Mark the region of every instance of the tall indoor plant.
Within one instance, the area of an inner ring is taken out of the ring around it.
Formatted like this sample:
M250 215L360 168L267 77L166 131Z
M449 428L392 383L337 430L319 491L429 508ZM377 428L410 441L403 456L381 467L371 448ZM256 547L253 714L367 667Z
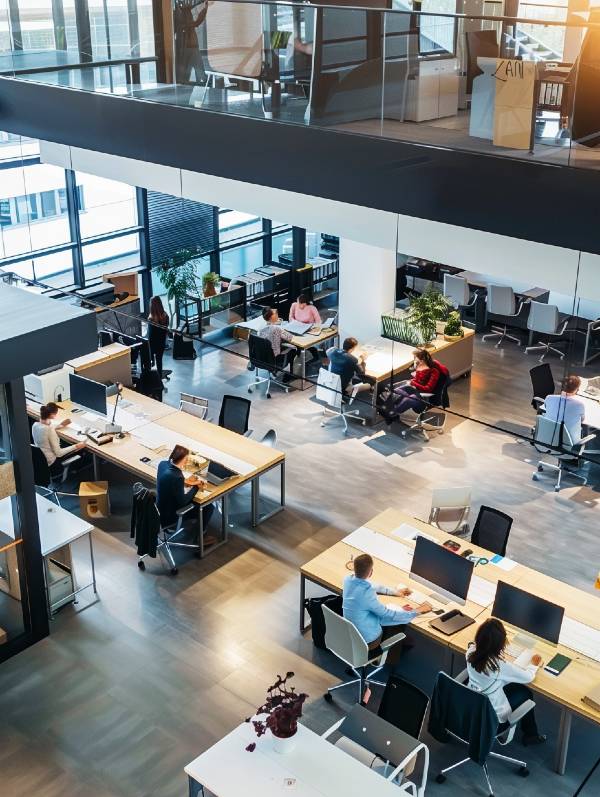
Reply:
M273 738L273 749L277 752L282 753L289 752L294 746L294 737L297 732L297 723L302 714L302 707L308 695L304 693L297 693L294 686L289 686L288 682L294 677L294 672L287 672L284 679L279 674L275 683L267 689L267 700L256 710L256 719L248 718L247 722L251 722L258 737L263 736L269 728ZM250 753L255 749L256 743L251 743L246 748Z

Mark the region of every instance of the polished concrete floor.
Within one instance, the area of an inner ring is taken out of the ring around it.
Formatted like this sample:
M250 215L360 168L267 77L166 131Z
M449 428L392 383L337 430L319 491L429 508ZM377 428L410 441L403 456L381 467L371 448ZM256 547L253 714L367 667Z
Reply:
M402 439L396 426L353 427L345 438L336 420L320 428L321 410L313 398L314 389L284 393L274 387L269 401L260 387L253 397L251 425L259 437L272 426L287 457L287 509L253 531L248 523L249 495L242 490L233 503L231 542L203 560L182 561L177 578L166 575L157 561L140 573L128 532L131 480L107 465L101 474L111 482L112 515L95 535L99 589L98 603L84 593L77 609L65 608L53 622L51 636L0 667L0 796L5 797L109 797L174 797L187 793L183 766L245 718L263 700L264 690L279 671L295 670L297 685L310 694L304 721L316 731L325 730L350 704L351 694L339 692L332 707L322 700L322 692L345 674L331 655L314 649L310 638L297 631L298 566L383 509L394 505L423 518L428 515L432 486L468 483L472 488L472 522L483 502L509 512L515 519L508 554L591 592L598 565L597 509L599 474L592 464L589 486L572 485L555 495L549 482L531 482L531 447L517 444L514 432L525 432L532 422L528 370L536 361L508 343L502 350L478 342L473 375L452 385L452 411L445 434L425 444L417 438ZM566 776L556 776L552 769L558 723L558 710L540 699L538 709L540 726L550 736L546 745L530 750L513 743L512 754L527 758L532 776L523 782L509 766L495 762L489 767L498 796L571 797L600 751L600 730L575 719ZM182 389L209 397L214 419L224 392L247 396L248 373L245 361L234 354L208 350L194 362L164 363L175 370L164 400L176 403ZM463 756L457 745L442 746L425 737L432 750L431 782L427 794L452 797L487 794L480 771L472 764L455 772L442 787L433 780L438 768ZM398 671L428 691L438 669L449 666L438 649L415 634L416 647L402 658ZM75 551L81 582L87 574L85 545ZM600 794L598 774L580 797ZM276 493L276 477L265 480L265 496ZM487 424L502 422L507 433ZM463 419L468 412L484 423Z

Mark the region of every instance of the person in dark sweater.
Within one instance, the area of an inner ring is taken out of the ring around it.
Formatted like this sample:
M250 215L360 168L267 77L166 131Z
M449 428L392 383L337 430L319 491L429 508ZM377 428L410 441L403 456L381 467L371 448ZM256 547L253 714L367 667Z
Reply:
M373 380L365 374L365 355L356 356L355 352L358 346L358 342L356 338L352 337L348 337L344 340L342 348L331 347L326 353L327 358L329 359L331 372L340 376L342 392L350 392L349 388L357 382L372 384Z
M157 476L156 505L159 511L162 526L174 525L178 520L177 511L192 502L196 494L206 483L197 476L191 476L186 480L183 473L190 451L181 445L176 445L170 455L169 459L159 462ZM214 506L210 504L203 508L203 528L206 529L214 510ZM192 509L187 516L199 517ZM210 539L205 536L204 545L211 544ZM185 486L189 486L187 492Z
M150 309L148 319L148 337L151 354L161 379L163 371L162 366L163 355L165 350L168 333L169 317L165 310L161 299L157 296L153 296L150 301Z
M420 394L435 393L440 377L449 375L446 367L432 358L431 354L425 349L417 349L413 352L414 360L414 368L411 379L408 383L395 388L391 411L384 409L380 410L387 423L391 424L394 418L411 409L416 413L421 412L428 406Z

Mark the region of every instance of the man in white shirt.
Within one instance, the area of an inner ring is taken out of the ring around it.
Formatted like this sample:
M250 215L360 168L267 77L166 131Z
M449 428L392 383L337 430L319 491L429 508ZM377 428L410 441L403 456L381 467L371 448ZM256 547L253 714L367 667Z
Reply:
M568 431L573 443L579 442L582 437L582 426L585 416L585 404L576 397L581 384L580 376L570 375L563 379L561 393L547 396L544 402L545 416L553 421L563 422L565 427Z

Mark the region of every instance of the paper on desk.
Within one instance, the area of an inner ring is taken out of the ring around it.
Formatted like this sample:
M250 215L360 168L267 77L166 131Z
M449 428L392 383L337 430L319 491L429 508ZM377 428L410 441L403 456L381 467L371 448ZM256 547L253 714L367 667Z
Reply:
M496 555L490 559L490 563L501 569L505 571L510 571L516 567L518 563L515 561L507 557L503 557L499 555Z
M396 537L409 540L415 539L418 534L421 533L418 529L409 524L403 523L391 531L391 534Z
M393 540L388 537L363 526L359 528L343 539L344 542L374 557L405 571L410 571L414 551L401 543Z
M561 628L559 639L560 643L596 661L600 661L600 631L568 617L564 617Z
M467 599L472 602L480 606L485 608L491 605L494 601L497 586L495 582L491 582L486 579L473 575L470 584Z

